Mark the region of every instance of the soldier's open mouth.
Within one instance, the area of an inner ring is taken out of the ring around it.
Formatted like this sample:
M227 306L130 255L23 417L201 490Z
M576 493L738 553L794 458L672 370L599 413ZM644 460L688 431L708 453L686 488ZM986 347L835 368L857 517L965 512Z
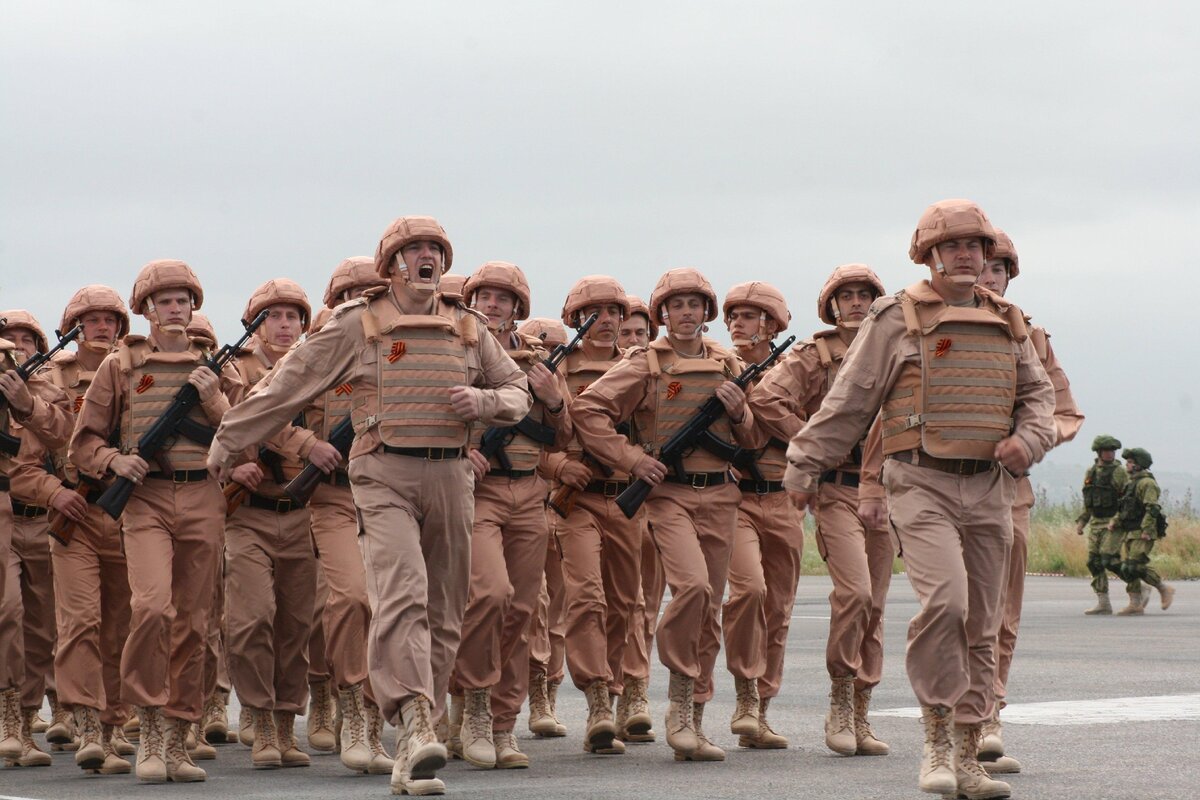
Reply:
M433 271L433 266L425 265L419 267L418 273L419 277L422 281L427 281L432 279Z

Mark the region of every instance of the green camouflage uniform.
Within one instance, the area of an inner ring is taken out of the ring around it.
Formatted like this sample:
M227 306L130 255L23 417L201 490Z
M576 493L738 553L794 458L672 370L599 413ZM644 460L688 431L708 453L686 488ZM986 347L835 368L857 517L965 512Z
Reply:
M1131 478L1122 495L1117 527L1124 533L1124 558L1121 569L1130 594L1141 592L1141 581L1161 590L1162 582L1160 577L1150 564L1150 553L1159 536L1159 519L1163 513L1160 506L1160 488L1150 470L1138 470Z
M1109 524L1118 515L1120 499L1129 479L1124 466L1116 460L1105 462L1098 458L1085 475L1083 493L1084 509L1076 521L1087 526L1088 549L1087 566L1092 577L1091 586L1094 591L1101 594L1108 593L1108 571L1121 580L1122 546L1126 537L1125 530L1109 531Z

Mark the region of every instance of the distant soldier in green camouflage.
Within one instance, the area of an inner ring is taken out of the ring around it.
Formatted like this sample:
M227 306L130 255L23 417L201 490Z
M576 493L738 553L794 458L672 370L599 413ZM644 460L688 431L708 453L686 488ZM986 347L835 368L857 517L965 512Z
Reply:
M1083 613L1090 615L1107 615L1112 613L1108 590L1108 571L1122 580L1121 563L1121 551L1125 536L1124 532L1111 530L1110 524L1117 516L1121 494L1128 482L1126 470L1116 459L1116 454L1122 445L1115 437L1102 433L1094 439L1092 448L1097 454L1095 463L1086 471L1083 488L1083 511L1077 519L1077 533L1083 535L1087 531L1088 541L1087 567L1092 577L1091 585L1097 597L1097 604Z
M1149 469L1152 463L1150 452L1142 448L1129 448L1122 451L1131 480L1122 493L1118 515L1110 524L1110 528L1124 532L1124 557L1121 569L1129 592L1130 605L1117 613L1121 615L1142 615L1150 595L1148 590L1143 593L1142 581L1157 589L1160 595L1161 607L1165 611L1173 602L1174 590L1164 582L1150 564L1150 554L1155 542L1166 534L1166 519L1160 504L1160 488Z

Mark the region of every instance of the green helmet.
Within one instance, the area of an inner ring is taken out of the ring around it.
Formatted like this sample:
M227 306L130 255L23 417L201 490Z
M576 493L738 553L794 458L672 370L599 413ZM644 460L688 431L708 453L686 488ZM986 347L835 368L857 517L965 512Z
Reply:
M1122 453L1121 457L1127 460L1131 460L1142 469L1149 469L1152 464L1152 458L1150 453L1143 448L1135 448L1126 448Z
M1102 434L1095 437L1091 450L1098 452L1102 450L1110 450L1115 451L1119 450L1122 446L1121 442L1113 436L1106 434Z

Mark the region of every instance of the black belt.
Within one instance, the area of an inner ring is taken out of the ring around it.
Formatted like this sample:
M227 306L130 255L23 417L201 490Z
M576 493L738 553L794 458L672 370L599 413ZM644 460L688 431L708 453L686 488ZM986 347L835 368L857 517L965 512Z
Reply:
M860 474L833 469L822 473L819 480L820 483L829 483L842 485L851 488L858 488L860 484Z
M584 487L583 491L589 493L602 495L609 498L614 498L626 490L629 486L631 482L624 480L595 480L590 482Z
M936 470L951 474L966 476L974 475L993 470L996 466L996 461L969 459L950 459L935 457L921 451L902 451L888 456L898 461Z
M395 447L384 444L383 449L385 453L393 454L433 461L442 461L460 458L463 454L463 448L420 448Z
M761 495L782 492L784 488L782 481L757 481L750 479L741 479L738 485L740 490L744 493L751 493Z
M145 477L151 479L171 481L175 483L186 483L203 481L209 478L208 470L202 469L197 470L176 470L172 472L162 472L160 471L148 472Z
M499 469L490 469L484 477L502 477L510 479L516 479L528 477L534 475L537 470L531 469L523 470L509 469L511 470Z
M334 475L331 481L332 484L339 487L351 487L351 482L348 473L344 470L338 469L340 470L335 470Z
M12 498L11 503L13 516L15 517L33 518L48 514L48 508L31 505L22 502Z
M289 497L277 498L272 498L253 493L249 493L247 503L252 507L278 513L287 513L304 508L304 504L297 503Z
M718 472L687 473L681 478L670 472L664 480L666 482L686 485L697 489L701 489L724 484L731 479L727 470Z

